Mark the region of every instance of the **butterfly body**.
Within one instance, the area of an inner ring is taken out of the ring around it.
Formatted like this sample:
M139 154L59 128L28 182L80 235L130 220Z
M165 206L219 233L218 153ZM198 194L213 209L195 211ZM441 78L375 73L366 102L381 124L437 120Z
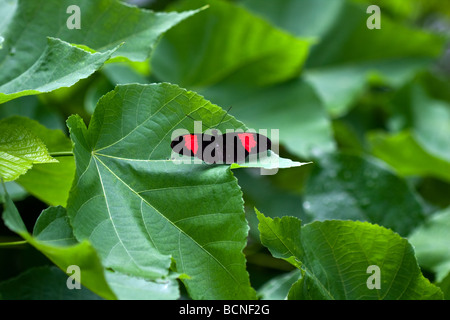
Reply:
M216 130L212 130L210 134L200 133L202 134L189 134L181 135L172 140L171 147L176 153L186 156L196 157L209 164L218 163L223 163L227 164L236 163L244 163L246 158L250 155L264 152L271 149L271 141L264 135L256 133L235 132L231 133L221 134Z

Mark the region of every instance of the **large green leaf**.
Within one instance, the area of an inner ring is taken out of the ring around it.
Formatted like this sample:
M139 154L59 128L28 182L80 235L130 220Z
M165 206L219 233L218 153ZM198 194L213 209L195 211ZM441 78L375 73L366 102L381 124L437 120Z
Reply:
M450 241L449 231L450 223L450 208L448 208L436 213L422 225L413 232L409 238L410 242L414 245L418 260L420 264L424 269L435 272L437 276L437 281L443 280L450 272L450 253L448 245Z
M97 254L88 241L77 243L71 232L65 210L60 207L52 207L43 212L35 225L36 235L29 234L23 222L17 209L7 193L5 192L4 210L2 217L7 227L11 230L17 233L30 244L45 255L60 268L65 272L70 265L78 265L82 271L81 282L88 288L99 295L108 298L115 298L115 296L105 281L104 270Z
M43 102L36 96L25 96L0 105L0 117L5 118L13 116L20 116L30 118L37 121L41 124L50 129L66 130L65 119L60 114L56 113L52 106Z
M440 1L418 0L407 1L397 0L351 0L355 2L364 3L370 5L374 4L379 6L389 14L394 14L403 17L412 19L413 18L419 18L423 15L426 16L430 14L434 14L435 12L439 12L439 14L443 14L450 15L450 3L444 1Z
M366 222L333 220L321 222L317 221L301 227L301 221L294 217L268 218L257 211L261 240L264 245L268 247L274 257L285 259L301 270L303 275L291 288L288 297L290 299L321 299L344 300L367 299L384 299L388 300L397 299L443 299L441 290L430 283L422 274L415 258L413 248L406 240L390 230ZM369 278L372 274L370 266L377 266L379 270L379 288L369 288L368 282L373 283Z
M193 88L207 98L224 106L232 106L230 112L243 121L251 128L280 128L280 141L291 153L307 159L312 154L334 150L331 127L325 107L312 87L303 81L298 79L311 41L294 37L274 27L258 17L251 14L241 7L224 1L215 0L210 2L210 8L175 27L166 34L158 46L152 59L153 73L161 80L177 83L189 88ZM183 1L176 4L175 9L184 10L207 2L206 1ZM190 41L180 41L187 33L191 34ZM250 33L252 41L247 40Z
M279 128L279 141L287 150L293 154L306 159L319 154L335 150L335 146L330 119L322 102L312 86L300 78L281 84L263 88L249 88L243 85L238 87L233 86L219 85L204 89L200 91L204 95L222 105L232 106L230 112L243 121L251 128Z
M395 108L395 114L391 120L393 124L401 129L405 128L409 128L418 144L431 156L450 162L450 102L432 98L425 88L416 82L412 82L400 90L393 99L392 103Z
M2 15L3 19L0 22L0 37L2 34L3 36L6 29L12 18L17 7L17 0L8 0L2 2L2 8L1 6L2 11ZM0 44L0 49L1 47L1 42Z
M410 232L424 220L424 210L418 197L407 183L388 169L384 164L374 158L364 157L347 154L332 154L322 157L317 161L318 165L314 168L305 188L304 200L304 208L312 220L345 219L366 221L379 224L385 227L390 228L404 236Z
M0 75L0 103L13 99L19 96L51 91L61 87L71 86L79 80L87 77L99 68L111 57L123 56L129 59L142 61L148 58L159 36L175 24L195 13L195 11L180 13L156 13L123 4L115 0L103 0L99 1L79 0L75 3L80 9L81 29L69 29L66 24L71 14L66 13L69 6L74 5L74 1L66 0L45 0L33 1L19 0L13 16L2 34L4 38L3 47L0 51L0 65L2 71ZM79 44L101 52L92 53L71 45L69 43ZM11 8L8 0L0 0L0 7Z
M175 299L179 297L179 292L178 285L176 281L176 274L165 277L152 280L145 278L137 277L122 273L118 271L109 269L101 269L98 265L92 273L96 272L93 276L86 272L85 264L82 259L81 265L79 265L82 276L81 281L104 298L113 298L114 296L120 299ZM74 264L78 265L80 259L76 256L65 256L69 250L66 246L76 246L77 242L73 234L66 211L63 207L51 207L40 215L33 230L33 237L41 243L48 244L52 246L63 246L67 249L55 254L60 256L64 259L70 260ZM98 256L93 254L92 248L84 253L81 249L79 255L84 256L93 262L98 264ZM37 249L48 255L49 251L48 247L36 246ZM115 296L110 295L111 290ZM62 267L62 263L57 265Z
M258 159L244 163L238 164L234 162L231 166L232 169L237 168L261 168L261 174L276 174L279 168L287 168L296 167L312 163L310 162L303 162L293 161L286 158L282 158L277 154L271 150L269 150L266 155L262 155L258 157Z
M55 206L59 205L66 206L72 181L74 177L75 167L73 156L64 156L62 157L57 157L59 163L39 164L35 164L32 169L17 179L17 182L22 186L31 194L42 201L50 205Z
M450 272L449 272L446 277L436 284L438 286L439 286L444 294L444 299L449 300L450 300Z
M366 22L369 16L366 12L367 7L346 3L338 12L333 24L317 46L313 48L307 64L306 79L312 83L325 102L329 111L334 115L340 115L346 112L365 89L370 80L387 84L394 87L399 87L414 76L418 71L426 68L441 52L444 39L417 29L417 30L393 21L386 15L382 16L382 28L371 30L366 27ZM378 50L381 46L385 50ZM336 30L340 31L336 35ZM414 41L410 41L413 37Z
M302 277L302 272L298 269L293 270L293 271L277 276L273 278L267 282L260 288L259 287L258 293L262 300L285 300L287 297L291 287L296 282Z
M343 115L351 108L353 104L367 89L371 83L387 85L393 87L398 87L412 78L418 72L426 68L430 63L432 59L424 59L418 58L412 59L400 59L383 60L376 62L371 61L367 62L351 63L342 65L312 68L305 70L304 78L317 90L319 95L323 100L327 109L332 116L337 117Z
M51 155L59 161L56 163L34 164L32 168L18 178L17 182L21 185L31 194L43 201L54 206L61 205L65 206L68 196L72 180L75 173L75 165L73 156L71 156L72 148L72 144L70 140L61 130L53 129L49 129L40 124L36 121L26 117L16 116L8 117L8 122L16 126L21 126L25 127L33 134L42 140Z
M336 23L337 14L342 8L345 2L344 0L336 0L331 2L327 0L290 0L266 1L262 2L258 0L242 0L241 3L250 10L262 16L278 27L288 31L292 34L300 37L313 38L317 41Z
M282 0L277 2L250 0L243 0L244 5L253 11L264 16L273 23L298 36L317 38L317 43L312 49L305 67L304 78L314 86L332 115L337 116L341 115L348 111L355 99L360 96L372 79L397 87L401 85L413 77L416 72L425 68L442 50L443 40L436 36L420 30L413 29L398 22L392 21L387 14L382 13L381 24L381 29L371 30L367 28L366 22L370 15L366 13L367 6L359 6L348 1L336 0L332 2L321 0Z
M282 31L275 28L262 19L251 14L241 7L229 2L218 0L209 1L201 0L179 2L173 7L177 10L189 10L208 4L209 8L198 14L167 32L158 46L152 58L153 73L162 80L180 84L182 87L197 88L221 82L264 85L280 82L298 75L305 60L309 45L307 41L296 38ZM183 41L187 36L190 41Z
M80 280L83 285L102 297L108 299L177 299L179 295L178 285L176 281L177 273L154 279L144 278L122 273L118 270L113 270L109 268L105 268L97 253L88 240L77 242L70 225L66 210L62 207L51 207L43 211L37 220L31 236L27 231L16 208L7 194L3 216L6 225L21 236L30 244L46 256L65 272L69 266L75 265L79 267L80 273ZM61 284L53 288L54 283L48 283L48 290L60 290L62 295L71 295L64 291L70 291L66 286L61 289ZM2 294L6 296L13 296L17 293L8 286ZM31 281L27 285L42 285Z
M68 290L66 285L67 275L61 270L56 267L43 266L30 269L16 277L12 279L9 279L0 283L0 299L5 300L96 300L101 298L88 290L83 286L79 289Z
M88 129L79 117L70 117L68 123L75 146L76 176L67 206L75 236L80 240L89 238L107 266L131 275L150 277L164 273L167 267L167 257L172 256L178 273L185 273L188 277L183 280L191 297L195 299L247 299L256 297L250 285L242 251L246 243L248 228L245 218L241 191L228 166L199 163L180 163L171 159L171 134L176 129L184 128L192 132L194 124L192 118L203 120L204 127L215 127L221 122L218 130L245 128L245 126L219 108L195 93L182 89L177 86L163 83L150 85L129 85L119 86L100 100L95 110Z
M7 118L0 121L0 176L6 181L11 181L17 179L18 177L26 172L36 163L49 163L56 162L58 161L50 156L46 147L42 140L26 127L26 124L18 123L8 118Z
M6 55L1 53L8 52L7 41L4 49L0 51L0 64L3 72L0 75L0 104L21 96L37 94L54 90L61 87L69 87L79 80L87 77L103 65L104 62L109 59L113 51L111 50L101 53L91 53L75 47L65 42L55 38L48 38L48 45L40 55L27 66L25 59L28 58L28 54L25 58L20 58L20 53L17 53L18 58L16 63L8 61L7 57L16 56L16 53ZM21 70L16 69L10 70L15 64L28 67ZM64 68L59 67L61 60L65 60Z
M429 153L423 149L412 134L408 130L394 135L389 135L385 133L377 132L372 133L367 137L371 146L373 154L387 163L395 169L400 174L404 176L430 176L446 180L450 182L450 162Z
M414 29L392 21L388 16L382 16L382 28L370 30L366 25L369 16L366 12L367 7L359 6L346 2L344 6L338 13L339 17L334 21L335 25L331 27L321 41L319 45L314 48L311 53L311 58L308 62L308 67L315 68L326 65L348 64L375 61L384 62L393 62L399 59L412 58L435 58L440 55L444 41L442 38L419 29ZM339 26L341 32L337 35L335 31ZM385 50L375 50L383 46ZM410 37L414 37L414 41L410 41ZM364 45L360 45L364 38ZM328 47L328 51L323 49Z
M302 196L290 190L283 189L275 185L271 179L276 176L265 176L252 174L252 171L242 170L234 172L237 178L244 195L245 206L247 214L247 218L250 228L249 234L252 238L252 240L259 241L258 222L256 217L253 212L255 207L259 208L265 212L268 216L273 217L287 215L293 215L302 219L304 218L304 211L302 207ZM298 184L298 179L295 179L295 183ZM313 165L309 165L311 168ZM284 178L282 181L285 182ZM288 171L293 171L293 169Z

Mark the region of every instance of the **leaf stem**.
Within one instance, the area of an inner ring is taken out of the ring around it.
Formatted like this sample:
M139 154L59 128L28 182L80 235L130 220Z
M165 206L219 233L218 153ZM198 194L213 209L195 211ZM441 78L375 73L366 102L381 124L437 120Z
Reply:
M74 156L73 152L71 151L62 151L60 152L51 152L48 154L52 157L57 157L70 156Z
M5 242L0 242L0 247L10 247L22 245L27 243L26 239L21 241Z

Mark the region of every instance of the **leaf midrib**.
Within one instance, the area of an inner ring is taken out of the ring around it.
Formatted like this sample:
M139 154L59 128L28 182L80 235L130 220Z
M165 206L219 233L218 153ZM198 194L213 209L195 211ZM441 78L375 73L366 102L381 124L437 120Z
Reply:
M159 215L173 226L178 231L180 236L182 234L192 241L192 242L209 256L224 270L225 270L234 281L236 283L241 287L242 285L228 269L213 255L188 234L181 229L176 225L161 212L153 206L119 177L102 161L100 159L96 154L93 154L98 169L97 161L103 165L112 175L138 197L142 201L155 210ZM180 253L180 259L182 259L182 255ZM103 182L101 180L102 186L103 189ZM111 222L113 217L110 216ZM105 193L104 188L103 191ZM101 177L100 175L100 181ZM106 200L106 195L105 198ZM127 252L129 255L128 251Z
M303 263L302 262L302 266L297 267L303 269L314 281L318 283L324 291L328 293L329 297L334 300L336 300L335 299L331 293L322 283L310 269ZM292 257L293 257L297 260L301 261L300 257L296 256L290 248L283 241L269 224L265 223L266 225L283 245L287 250L291 256Z
M127 248L122 241L122 240L118 232L111 214L106 194L104 186L103 181L98 165L97 161L94 161L95 163L102 189L102 191L105 201L105 203L110 221L111 221L114 231L116 234L118 240L121 244L124 249L127 253L127 254L136 266L140 266L139 265L135 260L131 254L129 252Z

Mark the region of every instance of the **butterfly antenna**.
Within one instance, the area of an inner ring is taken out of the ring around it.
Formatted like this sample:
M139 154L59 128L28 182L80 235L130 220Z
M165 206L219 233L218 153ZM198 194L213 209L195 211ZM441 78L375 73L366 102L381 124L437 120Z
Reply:
M191 116L190 115L185 113L185 115L194 121L199 121L199 120L195 119ZM201 125L207 129L205 131L209 129L209 127L208 127L202 123L204 122L200 120L201 123L203 124Z

